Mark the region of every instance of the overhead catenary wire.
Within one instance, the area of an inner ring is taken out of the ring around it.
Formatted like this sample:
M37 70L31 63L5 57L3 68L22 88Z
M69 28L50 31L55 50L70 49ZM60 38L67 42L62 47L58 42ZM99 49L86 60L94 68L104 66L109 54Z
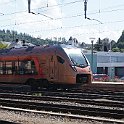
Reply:
M65 17L60 18L56 18L53 20L58 20L64 18L65 19L69 18L73 18L76 17L74 18L81 16L83 16L83 14L80 14L79 12L79 14ZM105 13L117 11L124 11L124 9L116 9L107 11L105 10L106 11L101 11L100 9L100 13ZM24 12L27 12L27 10L23 11L10 13L12 14L16 14ZM99 12L91 12L93 13L88 13L88 15L100 14L99 13ZM0 16L3 15L1 16L6 15L11 15L9 14L0 13ZM4 20L0 20L0 22L3 21L8 21L13 19L6 19ZM18 16L20 17L24 17L24 15L22 16ZM25 16L27 16L26 14ZM47 21L46 19L45 21ZM39 12L39 14L40 14L40 13Z
M49 30L36 30L29 33L38 33L39 32L49 31ZM98 35L99 31L96 32L85 32L85 34L94 34L97 33ZM76 33L74 35L80 36L79 35L84 35L84 32L83 33ZM100 31L100 33L109 32L109 31ZM120 29L117 30L114 30L114 31L120 31ZM61 28L59 28L57 30L61 30ZM76 28L76 27L71 27L71 28ZM51 29L51 31L55 29ZM77 26L78 27L78 26ZM56 30L56 29L55 30Z
M72 1L72 2L64 3L64 4L51 5L51 6L50 5L48 7L45 6L44 7L40 7L40 8L38 7L38 8L32 9L33 11L37 9L43 9L43 8L46 8L46 10L44 10L43 12L48 11L49 9L52 9L52 7L55 7L55 6L66 6L71 4L75 4L75 3L82 2L82 0ZM109 9L114 7L121 7L122 6L123 7L124 5L110 6L110 7L103 8L101 9L101 13L103 13L106 12L107 13L107 12L113 12L113 11L121 11L121 10L124 10L123 8L121 9L119 8L119 9L106 10L106 9ZM8 15L13 15L13 14L24 13L24 12L28 12L28 10L23 10L23 11L16 11L16 12L12 12L12 13L6 13L6 14L2 14L2 15L0 15L0 16L8 16ZM87 12L88 15L90 14L91 15L91 14L98 14L100 12L96 10L95 10L95 12ZM15 0L12 0L11 2L14 2ZM10 3L9 1L8 3ZM94 11L94 10L93 10Z
M53 18L45 15L41 13L37 13L37 14L41 14L41 15L45 16L54 20L58 20L65 19L74 18L82 16L82 14L74 15L66 17L58 18L53 19ZM107 11L102 11L100 10L100 13L104 12L111 12L120 10L124 10L124 9L114 9L116 10L113 10L109 11L111 10ZM27 12L27 10L23 11L21 11L10 13L13 14L19 14L17 13ZM80 0L71 2L67 3L63 3L66 5L66 4L70 4L78 2L80 2ZM33 21L29 22L25 22L19 23L17 25L29 23L33 23ZM103 23L96 19L92 19L88 18L90 20L95 20L99 22L100 24L104 24ZM99 13L99 12L95 12L97 13L88 13L88 15L92 14L96 14ZM11 24L7 25L1 27L4 27L11 26ZM34 21L34 23L40 22L38 21ZM44 21L43 19L42 21L41 19L41 23L43 21ZM46 22L48 20L46 19L45 19ZM58 4L61 5L63 4ZM3 14L6 15L8 14ZM8 19L11 20L13 19ZM22 15L22 17L23 17L23 16ZM7 19L6 18L6 20L7 20ZM0 19L0 21L1 21L1 20ZM121 21L121 20L120 19L120 21ZM115 23L116 23L116 22L115 21ZM13 25L13 24L12 23L12 25ZM16 25L16 24L15 23L15 25Z
M7 27L13 26L17 25L15 26L20 26L24 24L28 24L32 23L33 24L38 23L49 20L50 19L45 18L47 19L42 20L30 21L16 22L5 25L1 25L2 28ZM53 18L51 19L55 20L70 19L80 17L82 18L83 16L83 14L74 14L76 15L64 16L57 18ZM122 8L109 10L109 7L108 10L101 9L100 11L101 15L103 13L111 12L109 13L113 12L118 11L123 11L124 9ZM64 30L65 29L67 28L69 29L79 27L85 26L96 25L100 25L100 22L99 24L95 23L97 24L88 24L84 25L86 24L82 25L75 25L71 27L66 27L62 26ZM101 23L102 25L107 24L119 23L124 22L123 18L122 20L120 19L119 21L119 19L115 21L107 21L103 23ZM65 2L63 5L61 4L57 4L60 6L63 6L61 7L73 4L79 2L79 1L82 2L81 0L77 0L77 1L70 2L66 4ZM12 12L13 15L23 13L27 13L27 10L23 10L25 11ZM99 11L95 12L90 12L86 13L89 15L94 14L99 14ZM55 30L59 30L62 28L60 27L56 28L48 29L47 31ZM53 9L52 6L50 8L50 4L48 7L43 7L47 9L42 12L44 12L48 10L49 9L53 10L51 9ZM36 13L40 15L41 14L43 13ZM0 16L6 16L7 14L3 15ZM19 16L23 18L24 16ZM56 6L58 5L54 5L53 7ZM12 20L10 19L12 22L13 18L12 17ZM24 15L26 16L28 15ZM94 20L93 18L92 20ZM44 31L43 29L42 31ZM9 13L8 14L9 16ZM10 14L11 16L11 13Z
M31 21L26 22L22 22L18 23L17 21L16 25L20 25L32 23L39 23L45 21L45 22L49 19L45 19L45 20ZM101 24L104 24L102 25L107 24L119 23L124 22L123 18L122 20L110 21L102 23L100 23ZM73 18L80 16L83 16L81 15L74 15L76 16L64 17L68 19ZM12 26L16 24L9 24L7 25L1 25L1 27L3 27ZM90 25L88 26L94 25L98 25L100 24L99 23L95 23L97 24L87 24L82 26L87 26ZM56 20L61 20L63 18L55 18L57 19L53 19ZM99 21L99 20L98 19L98 21ZM74 25L74 27L75 27L75 26Z
M63 27L63 29L65 29L78 28L84 26L94 26L92 25L96 26L94 25L100 25L98 23L96 24L92 24L88 25L90 24L83 25L79 25L67 27ZM123 23L124 21L124 20L117 20L119 21L108 22L104 22L104 24L118 23ZM46 31L59 30L62 28L60 26L59 28L45 29L43 30L42 28L42 31ZM16 25L22 25L26 23L24 23L17 23ZM15 24L11 25L7 25L4 27L13 26L15 25ZM39 30L35 32L40 32L40 30ZM2 26L1 25L1 27L2 27ZM31 33L31 32L30 31L30 33Z

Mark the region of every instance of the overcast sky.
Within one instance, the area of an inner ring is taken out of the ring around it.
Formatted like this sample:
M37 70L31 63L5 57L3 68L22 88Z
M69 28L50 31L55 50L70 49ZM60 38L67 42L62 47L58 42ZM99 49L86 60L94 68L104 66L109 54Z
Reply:
M26 33L35 37L39 37L45 39L45 38L64 37L68 40L70 36L77 39L80 42L90 43L90 39L91 37L95 38L95 42L99 36L101 39L106 38L117 41L121 34L124 29L124 15L123 17L124 9L124 0L88 0L87 3L87 17L93 19L91 20L85 19L84 14L84 1L82 0L31 0L31 12L34 12L35 14L28 13L28 4L27 0L0 0L0 30L5 29L14 30L19 32Z

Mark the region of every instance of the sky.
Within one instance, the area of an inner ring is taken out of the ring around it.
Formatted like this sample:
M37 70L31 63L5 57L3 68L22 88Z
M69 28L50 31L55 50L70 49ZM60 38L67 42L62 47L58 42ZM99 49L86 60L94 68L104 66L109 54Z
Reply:
M86 16L92 20L85 19L84 12L84 0L31 0L31 12L35 13L34 14L30 13L28 13L28 1L26 0L0 0L0 30L1 30L5 29L17 31L19 33L25 33L30 35L34 37L38 37L44 39L48 38L52 38L54 41L54 38L65 37L67 41L68 40L70 36L77 39L80 43L84 42L87 43L91 43L91 39L94 38L94 42L96 42L100 36L101 39L107 38L117 41L121 35L123 30L124 30L124 15L123 17L124 9L124 0L87 0L87 12Z

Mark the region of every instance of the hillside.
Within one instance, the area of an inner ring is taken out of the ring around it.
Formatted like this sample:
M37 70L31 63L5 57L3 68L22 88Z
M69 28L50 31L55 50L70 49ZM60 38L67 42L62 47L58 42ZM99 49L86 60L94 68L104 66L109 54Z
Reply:
M117 52L115 51L120 52L124 52L124 32L123 30L122 34L115 45L113 47L113 51L114 51Z
M44 39L46 40L42 39L33 37L25 33L17 33L17 31L12 31L8 30L4 31L6 30L0 30L0 42L11 42L17 40L15 39L24 40L27 42L29 42L36 45L51 44L54 42L49 39Z

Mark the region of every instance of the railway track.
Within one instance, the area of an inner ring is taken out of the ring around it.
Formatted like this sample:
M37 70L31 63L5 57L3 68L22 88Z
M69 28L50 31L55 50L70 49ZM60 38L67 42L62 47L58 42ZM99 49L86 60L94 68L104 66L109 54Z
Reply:
M99 91L95 92L97 91L88 92L90 91L86 92L88 91L83 92L85 91L79 91L81 92L77 91L73 92L67 91L63 92L57 91L58 92L54 91L41 91L37 92L38 91L30 93L36 95L41 94L43 96L54 96L59 97L57 96L62 97L74 98L78 98L93 99L102 99L113 100L120 101L124 101L124 92L104 92L106 91L102 92L100 91L98 92Z
M21 92L17 90L14 93L14 90L8 92L10 93L4 93L9 91L2 91L0 94L0 104L1 106L12 107L15 109L19 110L19 109L27 111L34 111L34 110L38 112L45 111L45 113L55 113L55 115L71 117L72 118L88 118L92 120L99 120L100 122L100 118L103 122L109 122L109 121L115 124L115 123L122 124L124 123L124 92L121 88L121 90L114 90L110 88L105 88L101 89L93 87L84 87L80 89L76 89L60 90L62 89L57 90L49 89L49 91L46 90L48 89L44 89L44 91L35 91ZM69 115L67 114L70 113Z
M35 95L37 96L41 95L39 96L43 95L41 96L50 96L63 97L74 98L78 98L93 99L104 99L113 100L120 101L124 101L124 91L122 92L114 92L108 91L110 92L103 91L105 92L101 91L79 91L81 92L74 90L76 91L49 91L46 90L42 91L37 91L25 92L27 93L23 92L17 92L11 91L7 92L9 91L4 91L0 92L0 96L4 94L6 96L4 97L9 97L11 94L13 98L14 96L14 94L20 94L21 98L23 95L28 94L29 94L33 96ZM9 96L7 95L8 93L9 95ZM21 95L22 93L22 96Z
M3 99L1 94L0 104L3 106L13 107L18 108L35 110L42 111L50 111L60 113L70 113L76 115L84 115L96 117L102 117L116 119L124 119L124 102L116 101L108 101L100 99L99 100L93 99L75 98L60 97L46 96L39 97L27 95L16 95L14 94L7 98L7 94L3 94Z
M112 101L105 99L93 99L77 98L62 97L58 96L59 97L53 96L43 96L37 97L39 96L24 95L18 94L20 95L16 94L10 94L12 95L8 94L10 95L6 94L0 94L0 98L4 98L9 99L7 98L12 99L28 100L47 101L45 102L49 101L58 102L56 101L63 102L70 102L89 105L105 106L107 105L109 107L117 107L124 108L124 104L123 104L124 102L122 101L114 101L110 100Z
M51 99L51 98L55 100L56 100L55 97L59 97L59 100L66 100L67 98L69 99L70 97L70 100L73 99L77 102L78 102L78 99L86 99L84 100L89 99L91 104L92 102L93 104L93 101L96 101L96 103L94 102L95 105L97 103L102 104L100 103L107 104L109 105L108 101L113 101L114 104L114 101L116 105L116 101L122 103L120 102L124 102L124 92L111 93L105 93L107 92L103 93L102 91L102 94L98 92L97 93L93 93L81 92L83 93L79 92L81 93L77 92L79 93L74 92L76 93L64 92L59 92L41 91L39 92L31 92L30 95L21 94L5 93L0 93L0 97L3 98L16 98L21 99L19 98L24 99L48 99L46 98ZM34 97L36 96L43 96L41 97ZM83 102L86 103L86 102L87 101ZM101 103L99 102L102 101ZM33 98L30 98L31 97Z
M86 121L90 121L90 123L95 121L96 124L98 121L98 124L100 123L111 124L124 124L124 120L114 119L106 118L102 118L90 116L77 115L65 113L60 113L45 111L39 111L35 110L23 109L19 108L7 107L1 107L0 105L0 109L3 110L18 113L18 112L21 113L25 114L23 113L34 114L32 115L37 114L35 115L39 114L38 115L40 114L42 117L42 115L53 116L53 118L57 118L56 117L60 118L71 119L82 120L81 123L86 120Z

